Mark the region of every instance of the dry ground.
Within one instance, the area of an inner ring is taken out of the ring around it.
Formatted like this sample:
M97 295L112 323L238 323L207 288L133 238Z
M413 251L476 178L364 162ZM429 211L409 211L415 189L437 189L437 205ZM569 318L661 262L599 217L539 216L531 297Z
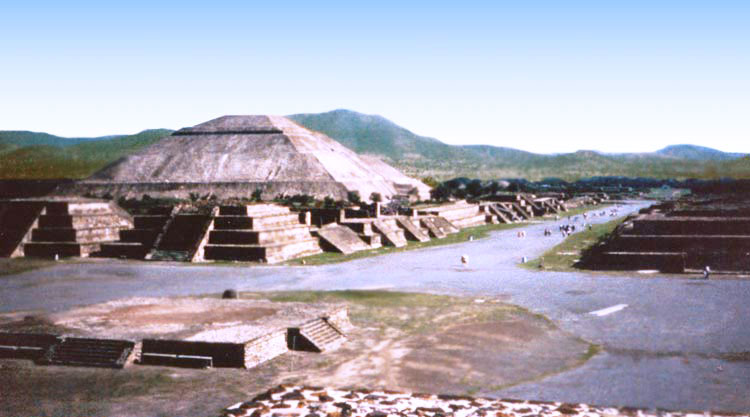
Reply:
M221 409L280 383L310 384L344 388L357 387L381 387L412 391L482 395L502 387L536 379L580 365L596 351L595 347L558 329L545 318L493 299L478 300L465 298L375 291L347 291L343 292L304 293L244 294L248 298L267 297L274 301L328 302L347 303L354 328L348 342L339 350L322 354L296 352L286 354L250 370L232 369L198 370L134 365L121 370L115 370L35 365L29 361L0 360L0 414L8 416L53 415L216 416ZM5 328L20 328L19 315L6 316ZM43 318L36 318L26 323L49 328L54 325Z

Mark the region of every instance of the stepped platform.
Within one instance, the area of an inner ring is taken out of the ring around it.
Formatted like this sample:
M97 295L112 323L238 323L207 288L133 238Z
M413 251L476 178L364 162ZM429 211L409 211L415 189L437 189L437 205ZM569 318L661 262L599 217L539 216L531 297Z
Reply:
M50 346L46 353L38 360L38 364L49 365L62 365L119 368L124 367L133 352L136 342L125 340L101 339L69 337L63 337L56 343Z
M281 243L258 245L235 244L209 245L205 246L205 259L210 260L241 261L255 262L276 263L282 262L290 259L317 254L322 251L317 239L311 237L304 240L300 240Z
M309 227L303 224L295 224L282 228L270 228L263 230L223 229L216 229L211 232L209 239L209 244L239 244L256 245L271 244L289 241L303 240L310 238L310 231Z
M50 200L12 200L0 202L0 233L3 237L0 249L0 256L21 256L51 258L58 257L86 257L98 251L101 244L116 240L121 230L132 227L133 221L129 214L111 202L99 200L81 199L66 200L54 199Z
M633 220L633 225L632 234L647 235L750 235L750 217L733 217L729 218L717 217L690 217L666 216L659 214L652 214L640 216Z
M317 318L301 325L301 326L288 329L288 346L290 350L295 350L317 352L321 353L338 349L346 340L346 337L342 331L338 329L327 320L323 318Z
M402 228L404 231L406 238L412 240L422 242L426 242L430 240L429 233L421 228L418 224L414 222L410 217L400 216L396 218L398 226ZM415 219L417 222L419 221Z
M203 249L203 257L207 260L246 261L276 263L299 257L311 255L322 252L319 242L312 235L309 226L300 223L299 214L290 212L289 208L272 204L254 204L242 206L221 206L209 232L207 241Z
M182 297L178 298L133 298L116 300L55 313L47 317L49 326L66 329L66 336L31 333L38 324L24 321L4 324L14 329L12 334L0 332L0 358L35 359L41 364L121 368L134 362L147 365L198 367L227 367L250 368L293 349L321 352L335 349L346 340L345 334L351 327L346 306L340 304L320 303L275 302L255 299L222 299L214 297ZM300 335L300 328L310 343L311 349L303 349L305 343L300 336L297 341L302 343L296 346L293 335Z
M321 249L328 251L336 251L345 254L349 254L360 251L371 249L370 245L363 241L351 228L333 223L319 228L317 234L320 240Z
M43 202L29 201L0 201L0 257L16 257L24 255L23 247L24 243L31 241L32 231L38 227L38 217L46 212L46 209Z
M486 224L486 214L483 208L477 204L471 204L463 200L454 203L424 208L417 211L421 215L432 215L445 218L453 225L459 229L468 227L472 227Z
M608 252L601 253L598 257L597 265L598 269L627 270L657 270L667 273L684 273L686 265L686 253L673 251L669 252Z
M93 256L113 258L144 259L154 248L154 246L159 238L164 232L168 222L172 219L176 212L173 207L157 207L150 210L149 214L134 216L134 229L121 229L119 232L119 240L114 242L101 244L100 251Z
M608 248L613 251L651 252L676 251L701 253L711 251L723 251L729 249L739 252L750 252L750 235L631 235L623 234L609 244Z

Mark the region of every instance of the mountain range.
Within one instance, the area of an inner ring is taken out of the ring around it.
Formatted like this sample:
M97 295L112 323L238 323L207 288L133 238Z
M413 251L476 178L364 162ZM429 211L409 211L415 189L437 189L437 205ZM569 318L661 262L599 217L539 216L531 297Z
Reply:
M616 154L582 150L573 153L551 154L538 154L511 148L486 145L448 145L434 138L420 136L380 116L363 114L348 110L336 110L323 113L297 114L288 117L307 128L321 132L359 153L376 155L410 175L421 178L429 176L441 180L460 176L486 179L509 178L524 178L535 180L552 177L570 180L594 176L616 176L670 178L714 178L721 177L750 178L750 157L694 145L673 145L651 153L622 153ZM133 135L118 135L90 138L64 138L44 133L20 131L0 131L0 179L84 178L119 158L157 141L173 131L165 129L152 129Z

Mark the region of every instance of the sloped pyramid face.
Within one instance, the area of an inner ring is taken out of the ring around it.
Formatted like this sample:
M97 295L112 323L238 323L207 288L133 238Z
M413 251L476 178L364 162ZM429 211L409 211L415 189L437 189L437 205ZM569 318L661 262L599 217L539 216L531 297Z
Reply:
M375 191L387 199L415 187L423 200L429 198L429 187L418 181L381 162L365 161L352 151L325 135L308 130L283 117L277 116L224 116L190 128L182 129L146 148L115 162L78 185L84 188L98 185L114 195L136 194L149 190L153 193L177 196L189 189L198 193L209 192L222 196L248 196L256 189L262 189L265 197L271 198L277 195L309 194L320 198L328 196L345 200L347 191L357 191L364 200Z

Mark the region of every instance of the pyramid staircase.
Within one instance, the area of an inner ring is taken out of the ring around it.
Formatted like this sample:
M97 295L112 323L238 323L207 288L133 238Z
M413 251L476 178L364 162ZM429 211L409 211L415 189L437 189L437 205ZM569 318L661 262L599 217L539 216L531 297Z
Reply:
M331 351L337 349L346 341L346 337L343 332L338 329L326 320L321 318L309 321L298 328L298 333L301 337L291 341L293 349L317 352L322 352ZM292 337L296 335L295 329L289 329Z
M66 337L68 338L61 338L59 342L50 346L44 356L39 359L39 364L50 365L61 365L118 368L124 367L134 350L135 342L124 340L120 340Z
M419 222L415 219L413 219L417 221L416 224L410 217L401 216L396 218L397 223L399 227L403 229L407 238L411 240L422 242L426 242L430 240L429 232L423 229L419 226Z
M427 217L420 217L419 219L420 223L428 232L431 237L439 239L445 238L449 233L439 226L435 221L435 216L429 216Z
M494 203L487 204L487 208L491 214L497 217L497 219L507 224L513 223L512 214L510 213L499 205Z
M371 219L347 219L342 220L340 224L354 231L358 236L362 240L369 246L369 249L374 249L382 247L382 236L374 230Z
M335 223L331 223L322 227L315 232L320 240L321 247L326 250L337 251L347 255L358 251L370 249L370 246L363 241L354 231L347 227Z
M134 216L134 228L119 230L119 241L108 243L102 243L100 252L94 254L99 257L137 259L144 259L153 249L158 238L166 229L167 224L176 213L177 209L170 206L150 209L146 215L138 215Z
M397 247L403 247L407 245L407 241L403 229L400 228L394 218L378 218L372 221L372 226L374 230L380 234L387 244Z
M209 234L208 241L204 248L204 256L206 260L251 261L274 263L322 252L318 240L311 235L310 227L299 223L299 214L290 212L289 208L271 204L257 204L244 206L221 206Z
M192 261L195 254L198 250L208 231L211 227L214 219L212 214L186 214L178 213L172 215L165 225L162 233L157 237L152 250L146 255L146 259L152 260L171 261Z
M31 231L31 238L29 242L23 244L23 256L52 258L56 256L65 257L86 257L95 252L99 251L102 243L114 241L118 238L120 230L131 227L132 221L127 214L109 202L101 201L90 201L78 202L57 201L45 203L45 212L39 216L35 226Z

